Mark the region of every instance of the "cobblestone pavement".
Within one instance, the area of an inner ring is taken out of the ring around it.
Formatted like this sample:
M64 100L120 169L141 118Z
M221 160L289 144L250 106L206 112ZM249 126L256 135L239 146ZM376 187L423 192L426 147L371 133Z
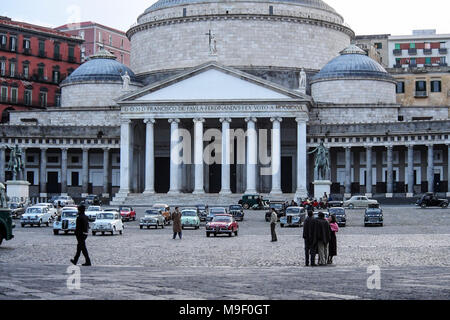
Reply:
M140 230L137 222L126 223L124 235L89 237L87 243L94 267L82 269L82 290L69 291L66 286L67 275L66 270L76 250L76 241L73 235L54 236L51 227L15 228L15 239L3 243L0 249L0 299L62 299L66 298L95 299L329 299L450 299L450 209L420 209L413 206L384 207L385 226L364 228L363 223L363 210L348 210L348 226L339 230L338 237L338 254L333 267L304 268L302 228L277 228L279 241L271 244L269 225L264 220L264 211L247 211L245 221L240 223L239 237L228 237L206 238L204 229L183 231L183 240L172 240L172 228ZM367 290L367 267L377 264L381 269L381 290ZM144 208L137 208L138 220L143 214Z

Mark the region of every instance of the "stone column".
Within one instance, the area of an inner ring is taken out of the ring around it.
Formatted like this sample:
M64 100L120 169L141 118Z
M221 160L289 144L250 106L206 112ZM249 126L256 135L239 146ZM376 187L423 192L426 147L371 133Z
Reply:
M181 120L177 119L169 119L168 121L171 125L170 151L170 187L169 194L176 194L180 193L179 184L180 186L179 179L179 174L180 156L178 152L179 150L175 147L178 145L180 138L179 140L178 126Z
M5 170L6 162L5 164L6 159L6 155L5 150L7 149L3 146L1 146L0 149L0 181L1 183L5 183Z
M366 196L371 197L372 197L372 146L366 146Z
M109 194L110 174L110 157L109 153L111 149L107 147L103 149L103 177L104 175L103 182L103 192L102 197L105 198L109 198Z
M62 148L61 151L61 194L63 195L67 195L68 191L67 180L67 170L68 152L68 148Z
M307 185L307 145L306 141L307 135L307 124L306 126L307 119L303 118L296 118L297 126L297 188L295 198L305 198L308 196Z
M89 149L87 148L83 148L82 151L83 152L82 157L82 197L84 197L88 195L89 172Z
M247 123L247 188L245 193L256 193L257 167L257 136L256 125L257 119L252 117L244 119Z
M282 118L270 118L271 122L273 123L272 134L271 152L271 156L272 166L271 164L272 172L272 186L271 195L282 195L281 184L281 126Z
M155 192L154 188L155 178L155 165L154 148L155 150L154 143L154 129L155 119L145 119L144 122L146 125L146 142L145 165L145 187L144 194L154 194Z
M387 149L387 190L386 197L388 198L392 198L393 196L393 182L394 184L393 177L393 146L388 144Z
M230 181L230 175L231 153L230 128L230 124L232 120L229 118L223 118L219 120L222 124L222 164L221 168L222 172L222 186L220 194L226 195L227 194L231 194Z
M47 148L41 148L40 170L40 197L43 198L47 198L47 183L46 185L47 175L46 171L47 163Z
M131 159L131 120L127 119L121 119L121 127L120 150L120 189L118 193L121 194L122 198L130 193L130 181Z
M409 198L414 196L414 183L415 185L414 176L414 146L412 145L408 145L407 148L408 148L407 155L407 173L406 173L408 177L408 190L407 197L409 197Z
M204 164L203 157L203 124L206 120L202 118L193 118L194 124L194 160L195 180L194 194L205 194L204 187L204 171L203 162Z
M427 144L428 150L427 170L428 191L429 192L434 192L434 165L433 152L434 148L433 144L429 144L428 146Z
M447 159L447 173L448 171L447 178L448 185L447 192L447 197L450 197L450 144L447 145L448 150Z
M350 198L351 196L351 147L345 147L345 192L344 197L346 198Z

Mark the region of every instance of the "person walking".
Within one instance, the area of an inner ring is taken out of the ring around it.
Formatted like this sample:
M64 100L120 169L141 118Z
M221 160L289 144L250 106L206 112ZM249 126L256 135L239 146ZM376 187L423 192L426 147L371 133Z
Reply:
M85 262L82 266L91 266L91 262L86 245L86 240L88 236L89 222L88 218L85 214L85 206L81 204L78 208L78 216L76 220L76 225L75 234L77 241L77 250L74 259L69 260L75 265L77 265L80 255L82 252L85 258Z
M308 211L308 215L304 222L303 229L303 236L305 248L305 266L309 266L310 260L311 262L311 266L316 266L315 261L315 251L316 251L314 247L314 225L316 221L315 220L313 216L313 212L312 211Z
M328 259L327 263L332 265L333 261L333 257L338 255L337 254L337 241L336 234L339 230L339 226L338 226L336 217L335 215L331 215L330 219L330 223L329 223L331 231L330 234L329 250L328 255Z
M327 265L328 245L331 237L330 233L330 227L328 221L324 217L324 212L319 212L317 220L314 227L314 247L318 246L317 247L318 252L319 256L319 260L318 265L321 266Z
M182 231L181 218L181 214L178 207L176 207L175 210L172 215L173 225L173 240L175 240L177 235L178 234L180 241L182 238Z
M272 207L271 220L270 218L271 230L271 234L272 238L271 242L277 242L277 238L276 231L275 232L276 225L278 221L278 217L275 209L273 208Z

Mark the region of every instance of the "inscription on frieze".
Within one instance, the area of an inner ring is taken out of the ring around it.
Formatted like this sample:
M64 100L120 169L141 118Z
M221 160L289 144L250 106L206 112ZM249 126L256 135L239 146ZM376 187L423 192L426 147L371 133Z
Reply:
M199 105L195 106L126 106L121 108L123 112L135 113L150 112L148 113L163 112L177 112L184 113L207 112L254 112L287 111L302 111L302 106L300 105L287 106L267 105Z

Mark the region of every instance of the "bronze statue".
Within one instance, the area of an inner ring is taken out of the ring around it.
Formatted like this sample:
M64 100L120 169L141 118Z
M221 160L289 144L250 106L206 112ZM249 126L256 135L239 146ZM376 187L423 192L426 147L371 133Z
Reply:
M17 177L20 177L24 170L24 163L22 158L23 154L22 150L17 144L14 148L6 147L11 150L10 155L10 159L8 165L7 170L11 171L13 175L13 181L17 180Z
M312 151L307 154L312 154L316 153L315 158L315 172L317 172L318 181L319 180L329 180L330 165L329 160L329 151L324 145L322 140L320 144L320 145Z

